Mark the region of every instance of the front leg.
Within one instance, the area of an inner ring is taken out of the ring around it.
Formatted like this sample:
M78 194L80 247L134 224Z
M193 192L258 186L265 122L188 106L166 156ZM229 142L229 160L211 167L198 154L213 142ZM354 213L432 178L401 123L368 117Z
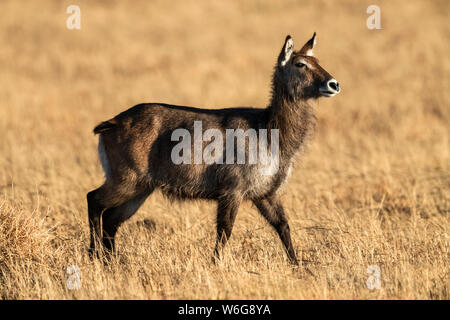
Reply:
M292 264L298 265L298 261L294 250L290 234L290 229L282 204L280 198L275 196L271 198L257 199L253 200L254 204L255 204L259 211L269 223L277 232L286 250L288 256Z
M214 252L214 258L220 258L220 252L225 246L227 242L231 235L233 227L240 203L241 201L239 197L233 197L220 198L218 201L217 220L217 237L216 244Z

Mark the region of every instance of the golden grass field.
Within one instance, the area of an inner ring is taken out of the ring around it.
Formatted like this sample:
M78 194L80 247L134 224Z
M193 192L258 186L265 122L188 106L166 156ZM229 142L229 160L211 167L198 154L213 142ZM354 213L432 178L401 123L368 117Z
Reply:
M5 299L450 299L450 164L449 159L450 77L448 1L179 1L5 1L0 2L0 33L3 45L0 52L0 298ZM215 240L215 204L201 201L172 203L157 192L151 196L137 214L118 231L118 255L109 265L89 258L86 193L102 184L104 179L97 153L97 138L92 133L93 126L140 102L161 102L202 107L267 106L272 71L286 35L291 34L298 49L317 31L316 55L324 68L339 81L343 92L334 98L320 100L317 106L318 128L308 152L294 170L283 197L300 266L291 268L277 236L249 202L241 206L232 236L218 265L210 263ZM81 9L81 30L66 29L66 7L77 3ZM380 6L382 30L368 30L366 8L375 2ZM66 285L69 265L78 265L81 273L81 289L71 291ZM381 269L381 289L369 290L366 284L371 264Z

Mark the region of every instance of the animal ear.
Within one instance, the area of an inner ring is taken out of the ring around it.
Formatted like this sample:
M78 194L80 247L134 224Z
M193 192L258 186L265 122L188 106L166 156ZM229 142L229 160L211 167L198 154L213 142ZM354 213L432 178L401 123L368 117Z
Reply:
M314 32L313 37L304 45L300 51L300 54L308 56L312 56L314 55L313 50L316 43L316 32Z
M289 35L288 35L285 40L285 42L279 56L278 61L279 65L283 66L287 65L286 64L289 60L293 52L293 47L294 45L292 37Z

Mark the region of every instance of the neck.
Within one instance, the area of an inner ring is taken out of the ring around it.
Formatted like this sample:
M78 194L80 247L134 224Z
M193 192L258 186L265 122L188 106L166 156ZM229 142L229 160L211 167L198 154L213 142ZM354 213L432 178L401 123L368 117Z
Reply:
M301 149L305 147L309 139L313 134L316 122L316 118L314 114L313 108L309 102L303 99L296 99L290 96L288 92L281 86L277 86L274 80L272 92L272 96L270 104L267 109L268 111L268 129L279 129L280 154L287 158L291 158Z

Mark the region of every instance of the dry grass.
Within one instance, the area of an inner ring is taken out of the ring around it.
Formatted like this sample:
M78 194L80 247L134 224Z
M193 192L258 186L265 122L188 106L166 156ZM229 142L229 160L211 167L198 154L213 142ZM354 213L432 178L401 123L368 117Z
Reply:
M150 1L76 1L82 9L82 30L72 31L65 29L66 7L74 1L10 1L1 1L0 33L3 44L0 55L0 296L5 299L103 298L174 299L180 298L331 299L449 299L449 208L449 126L450 82L448 1L380 1L383 30L367 30L365 8L374 1L248 1L244 2ZM338 97L318 103L319 128L311 148L292 176L284 198L301 267L290 268L277 236L248 203L242 206L223 261L217 266L210 264L215 232L214 204L205 202L173 204L155 193L118 234L120 258L107 265L89 259L86 252L88 233L85 193L101 184L103 175L98 161L93 126L136 103L150 101L199 106L267 105L271 71L286 34L291 33L298 47L315 31L319 33L316 53L325 68L339 80L343 91ZM73 263L81 267L81 290L68 290L66 268ZM381 267L381 289L370 291L366 286L368 265ZM153 219L155 226L145 225L144 219Z

